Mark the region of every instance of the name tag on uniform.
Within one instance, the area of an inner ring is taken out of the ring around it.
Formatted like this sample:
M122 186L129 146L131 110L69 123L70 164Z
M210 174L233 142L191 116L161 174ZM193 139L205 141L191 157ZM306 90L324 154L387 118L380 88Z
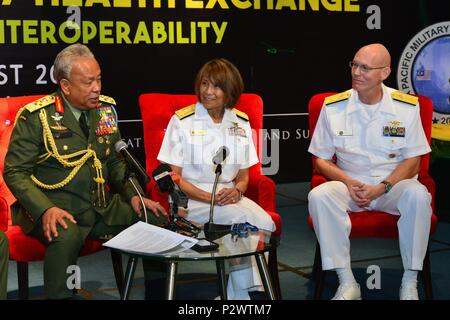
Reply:
M191 133L190 131L191 136L202 136L207 135L207 130L191 130Z
M72 132L70 131L63 131L61 132L52 132L54 140L55 139L61 139L68 138L72 137Z
M342 129L344 130L337 130L336 133L337 136L353 136L353 131L350 129L346 129L348 130Z

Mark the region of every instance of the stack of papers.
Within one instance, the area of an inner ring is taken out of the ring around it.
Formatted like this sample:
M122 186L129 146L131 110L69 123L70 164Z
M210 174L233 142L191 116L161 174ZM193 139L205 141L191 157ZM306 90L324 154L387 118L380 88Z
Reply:
M189 249L198 242L198 240L152 225L140 221L124 230L116 236L103 244L105 246L129 252L143 254L159 254L174 249L173 253Z

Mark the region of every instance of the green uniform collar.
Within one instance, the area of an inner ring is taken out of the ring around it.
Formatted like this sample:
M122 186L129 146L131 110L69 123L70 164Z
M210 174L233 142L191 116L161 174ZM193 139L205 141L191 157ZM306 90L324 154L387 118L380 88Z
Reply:
M74 116L77 122L79 119L83 111L71 105L71 104L66 98L64 94L61 91L59 92L64 102L64 106L65 104L70 110ZM89 112L84 112L85 114L88 126L89 126Z

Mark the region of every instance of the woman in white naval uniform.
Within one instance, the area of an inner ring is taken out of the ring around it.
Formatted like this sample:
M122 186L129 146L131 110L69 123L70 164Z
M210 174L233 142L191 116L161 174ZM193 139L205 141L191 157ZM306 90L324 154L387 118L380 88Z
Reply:
M206 63L198 72L195 82L195 90L199 103L177 111L170 121L157 159L172 166L173 171L181 176L180 187L189 197L187 220L200 224L208 223L212 188L215 178L215 167L211 159L223 145L229 149L229 154L224 161L215 199L214 224L228 224L248 222L264 230L274 231L275 226L271 218L261 207L251 200L243 196L248 186L249 168L259 162L252 138L252 133L247 115L233 108L243 91L243 83L240 73L232 63L224 59L216 59ZM261 281L253 258L242 258L231 263L227 292L229 299L249 299L248 291L261 291Z
M350 267L350 244L349 237L351 226L348 211L380 210L399 216L398 225L400 250L405 271L402 280L400 291L400 299L409 300L418 299L417 288L417 271L422 269L422 265L428 243L431 218L431 197L427 190L417 179L420 161L420 156L431 151L422 128L417 98L384 86L382 82L387 78L390 72L390 56L386 48L379 44L372 44L359 49L350 65L352 78L352 90L329 97L325 101L308 151L317 157L316 170L332 181L320 185L312 190L309 195L309 209L313 222L316 235L320 244L323 270L336 270L340 285L333 299L340 300L361 299L360 287L356 282ZM336 164L331 160L336 154Z

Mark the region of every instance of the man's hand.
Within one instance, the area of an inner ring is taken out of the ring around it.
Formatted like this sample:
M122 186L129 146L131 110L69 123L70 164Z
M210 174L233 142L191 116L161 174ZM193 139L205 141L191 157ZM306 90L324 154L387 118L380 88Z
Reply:
M233 204L239 201L240 199L240 195L239 191L235 188L222 188L216 195L215 200L217 204L221 206L229 204Z
M57 207L52 207L47 209L42 216L42 222L43 232L45 237L50 242L52 241L52 237L58 237L57 224L61 225L64 229L68 228L67 224L64 219L68 219L70 221L75 224L77 223L73 216L66 211Z
M167 213L165 209L157 202L151 200L147 198L143 198L146 208L151 210L155 216L159 217L161 213L163 216L167 216ZM139 196L136 195L131 198L131 205L133 209L137 214L140 218L142 216L143 212L143 210L141 202Z
M357 180L351 179L346 184L352 199L359 207L363 208L368 207L372 199L365 197L365 193L360 192L362 191L365 186L363 183Z
M385 190L385 188L383 184L378 184L376 185L364 185L357 191L357 195L362 198L369 199L372 201L384 194Z

